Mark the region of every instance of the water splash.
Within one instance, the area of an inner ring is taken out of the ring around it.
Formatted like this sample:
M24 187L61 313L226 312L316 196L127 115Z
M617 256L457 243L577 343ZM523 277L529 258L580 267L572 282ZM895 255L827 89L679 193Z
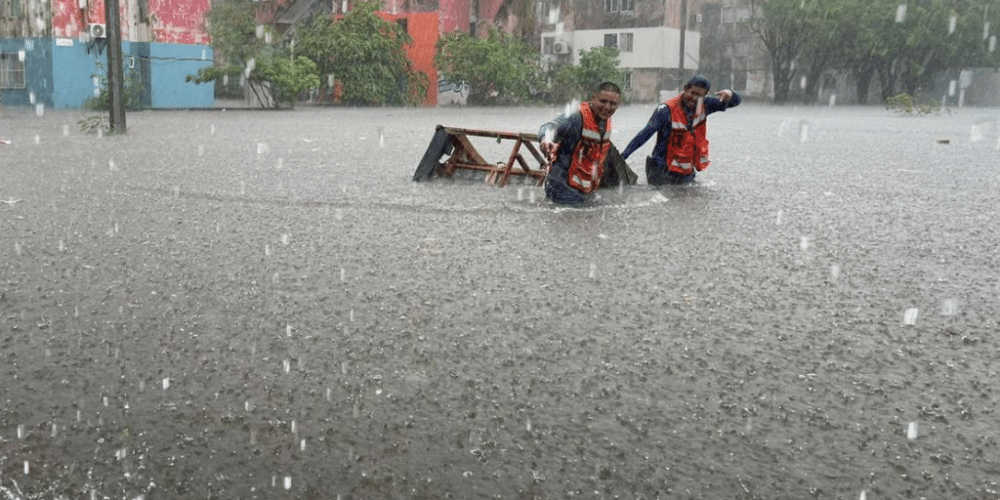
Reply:
M912 326L916 324L919 312L918 308L908 308L904 313L903 323L908 326Z
M907 427L906 436L907 434L907 439L912 440L916 439L918 436L918 422L910 422Z

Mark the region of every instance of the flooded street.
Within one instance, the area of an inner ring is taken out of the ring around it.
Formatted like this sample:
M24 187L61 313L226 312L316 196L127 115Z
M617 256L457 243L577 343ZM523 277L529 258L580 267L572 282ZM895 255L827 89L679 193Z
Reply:
M713 161L695 185L655 190L646 185L643 162L652 140L629 160L640 185L603 192L595 205L581 210L558 208L545 201L543 189L518 182L501 189L471 178L410 181L437 125L533 132L562 108L323 109L136 112L128 115L128 135L100 137L80 131L81 113L3 109L0 129L0 197L0 499L571 499L1000 499L999 387L1000 315L1000 109L964 108L933 116L907 117L876 107L775 107L748 103L708 118ZM619 149L647 122L652 104L625 106L614 116Z

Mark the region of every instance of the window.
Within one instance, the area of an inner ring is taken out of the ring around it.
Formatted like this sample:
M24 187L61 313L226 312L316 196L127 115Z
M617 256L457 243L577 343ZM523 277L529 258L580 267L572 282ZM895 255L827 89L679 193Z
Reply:
M610 13L617 12L632 12L634 9L634 0L605 0L605 8L606 12Z
M621 33L618 38L618 47L621 52L633 52L633 33Z
M604 47L613 47L618 48L618 34L604 34Z
M24 64L18 53L0 53L0 88L11 89L26 89L25 83Z
M137 12L138 22L142 23L146 23L149 21L148 8L148 0L137 0Z

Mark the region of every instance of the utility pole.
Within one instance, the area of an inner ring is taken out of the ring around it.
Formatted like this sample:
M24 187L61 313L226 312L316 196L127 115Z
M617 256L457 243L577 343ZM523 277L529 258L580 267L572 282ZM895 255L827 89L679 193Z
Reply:
M122 134L126 132L126 124L124 104L124 89L121 44L121 27L118 0L105 0L105 15L107 30L108 54L107 58L108 70L108 92L110 108L110 132Z
M688 0L682 0L681 5L680 41L679 66L678 84L677 87L679 92L681 90L684 83L685 51L685 44L687 20L687 14Z

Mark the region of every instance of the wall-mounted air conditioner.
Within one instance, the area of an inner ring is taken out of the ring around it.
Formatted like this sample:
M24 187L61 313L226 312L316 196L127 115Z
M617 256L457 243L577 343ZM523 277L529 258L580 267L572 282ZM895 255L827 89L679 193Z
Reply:
M553 44L553 54L567 54L571 53L571 48L568 42L561 40L556 40Z
M106 38L107 32L106 25L102 23L89 23L88 26L88 33L92 39Z

